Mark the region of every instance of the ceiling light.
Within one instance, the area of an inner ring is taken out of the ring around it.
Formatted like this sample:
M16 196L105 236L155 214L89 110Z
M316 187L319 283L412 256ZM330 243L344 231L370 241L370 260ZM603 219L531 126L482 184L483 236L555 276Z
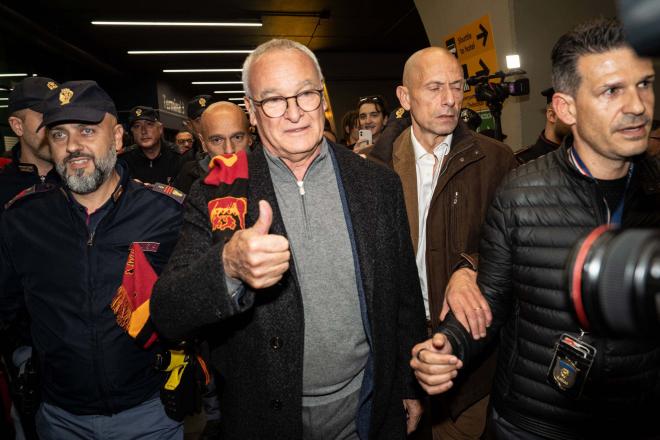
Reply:
M8 105L0 105L0 108L8 108Z
M0 73L0 77L25 77L29 75L26 73Z
M123 26L173 26L196 27L261 27L262 23L256 21L246 22L172 22L164 21L160 22L148 21L92 21L91 24L96 25Z
M248 54L254 51L252 50L130 50L126 52L130 55L159 55L182 54Z
M228 91L230 90L225 90L223 91L214 91L215 94L232 94L243 93L244 95L245 91L243 90L234 90Z
M210 72L240 72L243 70L239 68L237 69L164 69L163 72L166 73L189 73Z
M5 97L0 97L0 101L8 101L9 98Z
M229 101L241 101L241 102L245 99L243 98L233 97L235 98L228 98Z
M225 85L238 84L242 84L242 81L194 81L190 84L197 85L209 85L214 84Z

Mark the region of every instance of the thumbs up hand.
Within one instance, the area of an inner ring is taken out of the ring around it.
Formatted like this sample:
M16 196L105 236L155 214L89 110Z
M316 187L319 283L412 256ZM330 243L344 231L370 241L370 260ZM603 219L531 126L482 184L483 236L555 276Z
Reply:
M272 209L267 201L261 200L259 204L259 216L255 224L250 228L236 232L223 248L222 253L222 258L225 274L233 278L239 279L255 289L261 289L269 287L278 282L289 267L290 253L288 240L281 236L268 233L272 222Z

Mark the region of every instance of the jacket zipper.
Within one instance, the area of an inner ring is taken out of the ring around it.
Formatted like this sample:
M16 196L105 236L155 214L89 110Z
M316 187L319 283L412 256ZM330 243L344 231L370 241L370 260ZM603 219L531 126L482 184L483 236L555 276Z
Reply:
M302 208L302 212L304 221L305 233L306 237L310 239L311 234L308 216L306 207L305 196L304 180L309 172L314 162L308 167L306 171L301 180L297 180L296 176L286 164L280 159L286 168L291 174L294 178L300 195Z
M101 375L101 362L99 354L99 346L97 330L94 324L96 320L94 314L94 293L93 295L94 286L92 262L92 256L94 244L95 230L91 231L88 230L88 235L86 243L87 262L88 270L87 280L88 290L88 313L90 321L90 325L92 352L92 362L95 380L100 399L107 413L111 413L111 406L107 400L107 391L104 383L104 379L100 377ZM84 226L88 229L88 225Z
M303 180L299 181L296 181L301 199L303 219L304 219L305 230L305 234L309 239L310 235L310 230L309 223L306 206L305 196L304 181Z

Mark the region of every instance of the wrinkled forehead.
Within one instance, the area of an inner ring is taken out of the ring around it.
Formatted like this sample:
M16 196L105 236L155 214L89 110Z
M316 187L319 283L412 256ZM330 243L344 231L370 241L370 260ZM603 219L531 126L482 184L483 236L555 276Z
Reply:
M654 75L654 67L651 59L639 57L630 47L622 47L600 53L586 54L579 57L577 63L577 71L582 83L588 87L596 87L614 85L635 84L645 79Z
M202 120L202 130L205 136L209 136L214 134L217 135L231 136L240 132L247 132L249 129L249 125L242 111L219 111L205 116Z
M419 61L418 67L413 74L413 76L418 84L425 84L429 82L449 83L462 80L464 78L463 74L463 70L459 62L453 55L440 53L433 53Z

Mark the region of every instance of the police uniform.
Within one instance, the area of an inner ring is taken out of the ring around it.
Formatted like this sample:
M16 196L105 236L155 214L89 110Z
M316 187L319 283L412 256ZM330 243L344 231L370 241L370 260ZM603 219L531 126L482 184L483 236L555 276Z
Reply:
M40 176L37 168L34 164L21 162L21 146L20 142L14 146L11 152L12 161L0 170L0 214L4 209L5 204L20 192L34 185L47 182L55 184L60 180L53 169L44 176ZM9 115L26 108L41 113L42 109L41 105L44 98L50 90L57 88L58 84L50 78L38 77L31 77L25 79L15 86L9 97Z
M113 304L130 266L129 249L138 246L142 249L151 269L159 275L175 246L182 223L183 194L170 187L158 186L147 187L132 180L124 164L119 162L114 166L119 180L111 196L99 209L89 213L68 188L45 184L35 186L10 202L0 221L0 296L5 296L2 306L20 302L20 298L5 298L9 293L3 288L7 280L20 278L24 290L25 306L29 315L34 360L38 367L43 401L36 418L37 429L41 439L92 437L183 439L182 426L166 416L157 393L165 377L153 368L158 343L144 349L119 325L120 317L113 312ZM97 124L109 113L116 116L114 105L108 95L93 81L76 81L62 84L61 89L47 96L43 123L48 126L69 120ZM0 317L5 316L7 309L0 307Z
M145 183L156 183L158 182L167 184L171 183L178 174L181 168L182 163L182 159L180 155L165 143L162 139L159 155L152 159L146 156L140 147L129 148L129 151L122 153L119 157L127 164L131 177L139 180ZM132 126L137 120L145 120L153 122L159 122L157 111L150 107L138 106L131 109L129 117L129 125Z
M40 176L37 167L33 164L21 162L20 157L20 144L16 144L12 150L12 161L3 168L0 172L0 213L2 213L6 204L15 196L23 190L35 185L43 183L58 184L60 179L54 169L50 170L45 176Z
M209 95L198 95L188 102L187 109L187 116L189 120L195 120L201 117L202 113L213 103L213 96ZM190 150L183 154L183 162L185 163L198 160L203 158L205 154L200 141L197 135L193 134L193 145Z
M517 161L521 164L528 162L553 151L557 149L560 145L551 141L546 138L544 129L541 133L535 144L534 144L516 152L515 155Z
M523 148L515 152L515 157L519 164L523 164L538 158L555 150L561 145L551 141L545 136L545 130L543 130L539 136L535 144ZM552 101L552 97L554 94L554 89L551 87L542 91L541 93L546 99L549 105Z

